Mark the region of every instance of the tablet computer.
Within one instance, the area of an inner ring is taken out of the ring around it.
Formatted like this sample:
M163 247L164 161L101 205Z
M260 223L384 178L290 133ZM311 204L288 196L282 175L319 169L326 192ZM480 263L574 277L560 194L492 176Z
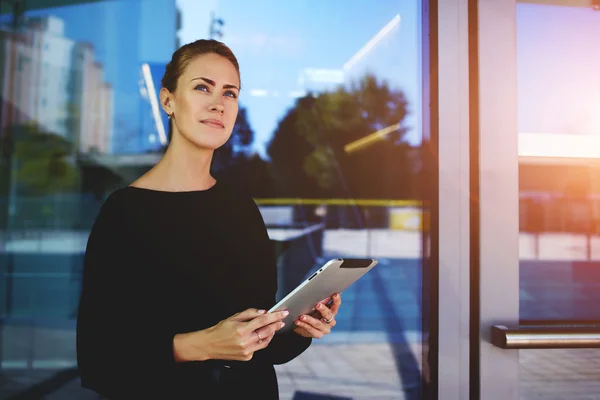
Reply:
M269 313L280 310L289 310L290 314L283 320L286 325L277 332L287 332L295 327L295 320L304 314L308 314L313 311L316 304L328 298L335 293L341 293L356 281L377 265L378 261L374 259L346 258L339 258L330 260L321 267L280 301L268 311Z

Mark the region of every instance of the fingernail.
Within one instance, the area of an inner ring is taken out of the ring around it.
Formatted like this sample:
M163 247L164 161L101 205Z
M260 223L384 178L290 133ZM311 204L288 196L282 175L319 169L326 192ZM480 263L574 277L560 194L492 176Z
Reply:
M289 315L289 311L285 310L287 311L284 311L283 315L285 316Z
M281 322L281 327L282 329L285 325L285 323L283 322Z
M317 309L322 309L323 307L323 305L319 303L317 306Z
M266 313L266 310L258 310L259 315L260 314L262 314Z

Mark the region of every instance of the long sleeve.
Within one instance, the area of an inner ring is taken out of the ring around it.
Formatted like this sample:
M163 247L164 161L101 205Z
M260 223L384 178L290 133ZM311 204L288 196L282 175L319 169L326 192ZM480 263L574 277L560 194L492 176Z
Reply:
M294 359L304 352L312 343L312 338L305 338L292 331L281 334L276 334L267 348L257 353L257 357L261 359L263 358L273 364L277 365L286 363ZM264 352L264 354L259 354Z
M84 261L83 284L79 307L77 325L77 356L82 385L112 399L117 398L148 398L169 393L169 389L162 384L174 371L176 364L173 353L173 332L168 331L161 322L165 317L151 292L152 282L144 282L149 276L139 274L143 258L132 249L131 236L127 235L127 225L117 197L114 193L103 206L89 237Z

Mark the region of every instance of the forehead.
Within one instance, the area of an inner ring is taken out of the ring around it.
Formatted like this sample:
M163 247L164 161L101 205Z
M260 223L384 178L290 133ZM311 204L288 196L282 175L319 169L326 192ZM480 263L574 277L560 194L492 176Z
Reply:
M218 54L210 53L197 56L190 62L182 74L181 78L188 82L192 79L202 77L214 80L218 87L224 84L232 84L239 87L239 77L237 71L231 62Z

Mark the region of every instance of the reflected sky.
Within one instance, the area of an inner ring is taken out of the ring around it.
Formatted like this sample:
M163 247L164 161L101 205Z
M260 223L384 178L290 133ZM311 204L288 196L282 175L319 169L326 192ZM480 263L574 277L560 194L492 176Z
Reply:
M116 90L115 137L125 141L139 135L140 149L144 149L149 135L141 124L139 87L138 81L141 62L165 65L175 47L174 33L174 3L182 11L182 26L178 34L181 44L209 36L211 13L225 21L222 40L234 50L240 61L243 85L240 103L248 108L250 124L255 131L255 148L263 156L268 142L279 121L298 97L309 91L328 90L368 72L372 72L406 94L411 112L404 122L408 129L406 139L413 144L421 143L421 29L420 2L389 0L378 1L375 8L369 2L340 0L287 2L276 0L246 1L240 0L119 0L39 10L28 15L55 15L65 20L65 36L74 40L93 42L96 60L102 65L106 79ZM600 12L588 8L552 6L520 3L517 7L518 94L519 133L600 135L600 76L597 72L600 55ZM349 70L344 70L344 65L398 15L400 22ZM134 9L143 22L131 17ZM136 2L145 6L131 8ZM96 23L89 23L92 14Z
M183 26L179 36L183 44L208 35L211 13L224 20L222 40L234 51L240 62L243 88L240 103L248 107L250 122L256 133L255 147L264 156L264 148L280 120L294 103L296 97L310 91L327 90L369 71L406 93L412 114L404 122L410 129L406 139L415 144L421 141L420 114L421 95L420 54L420 2L408 2L393 0L378 1L375 8L369 2L337 0L289 2L274 0L253 1L235 0L212 0L201 2L190 0L178 0L183 16ZM398 15L401 21L345 72L344 66Z
M554 133L585 135L600 135L600 63L600 13L590 8L551 6L531 4L517 4L517 36L519 133Z

